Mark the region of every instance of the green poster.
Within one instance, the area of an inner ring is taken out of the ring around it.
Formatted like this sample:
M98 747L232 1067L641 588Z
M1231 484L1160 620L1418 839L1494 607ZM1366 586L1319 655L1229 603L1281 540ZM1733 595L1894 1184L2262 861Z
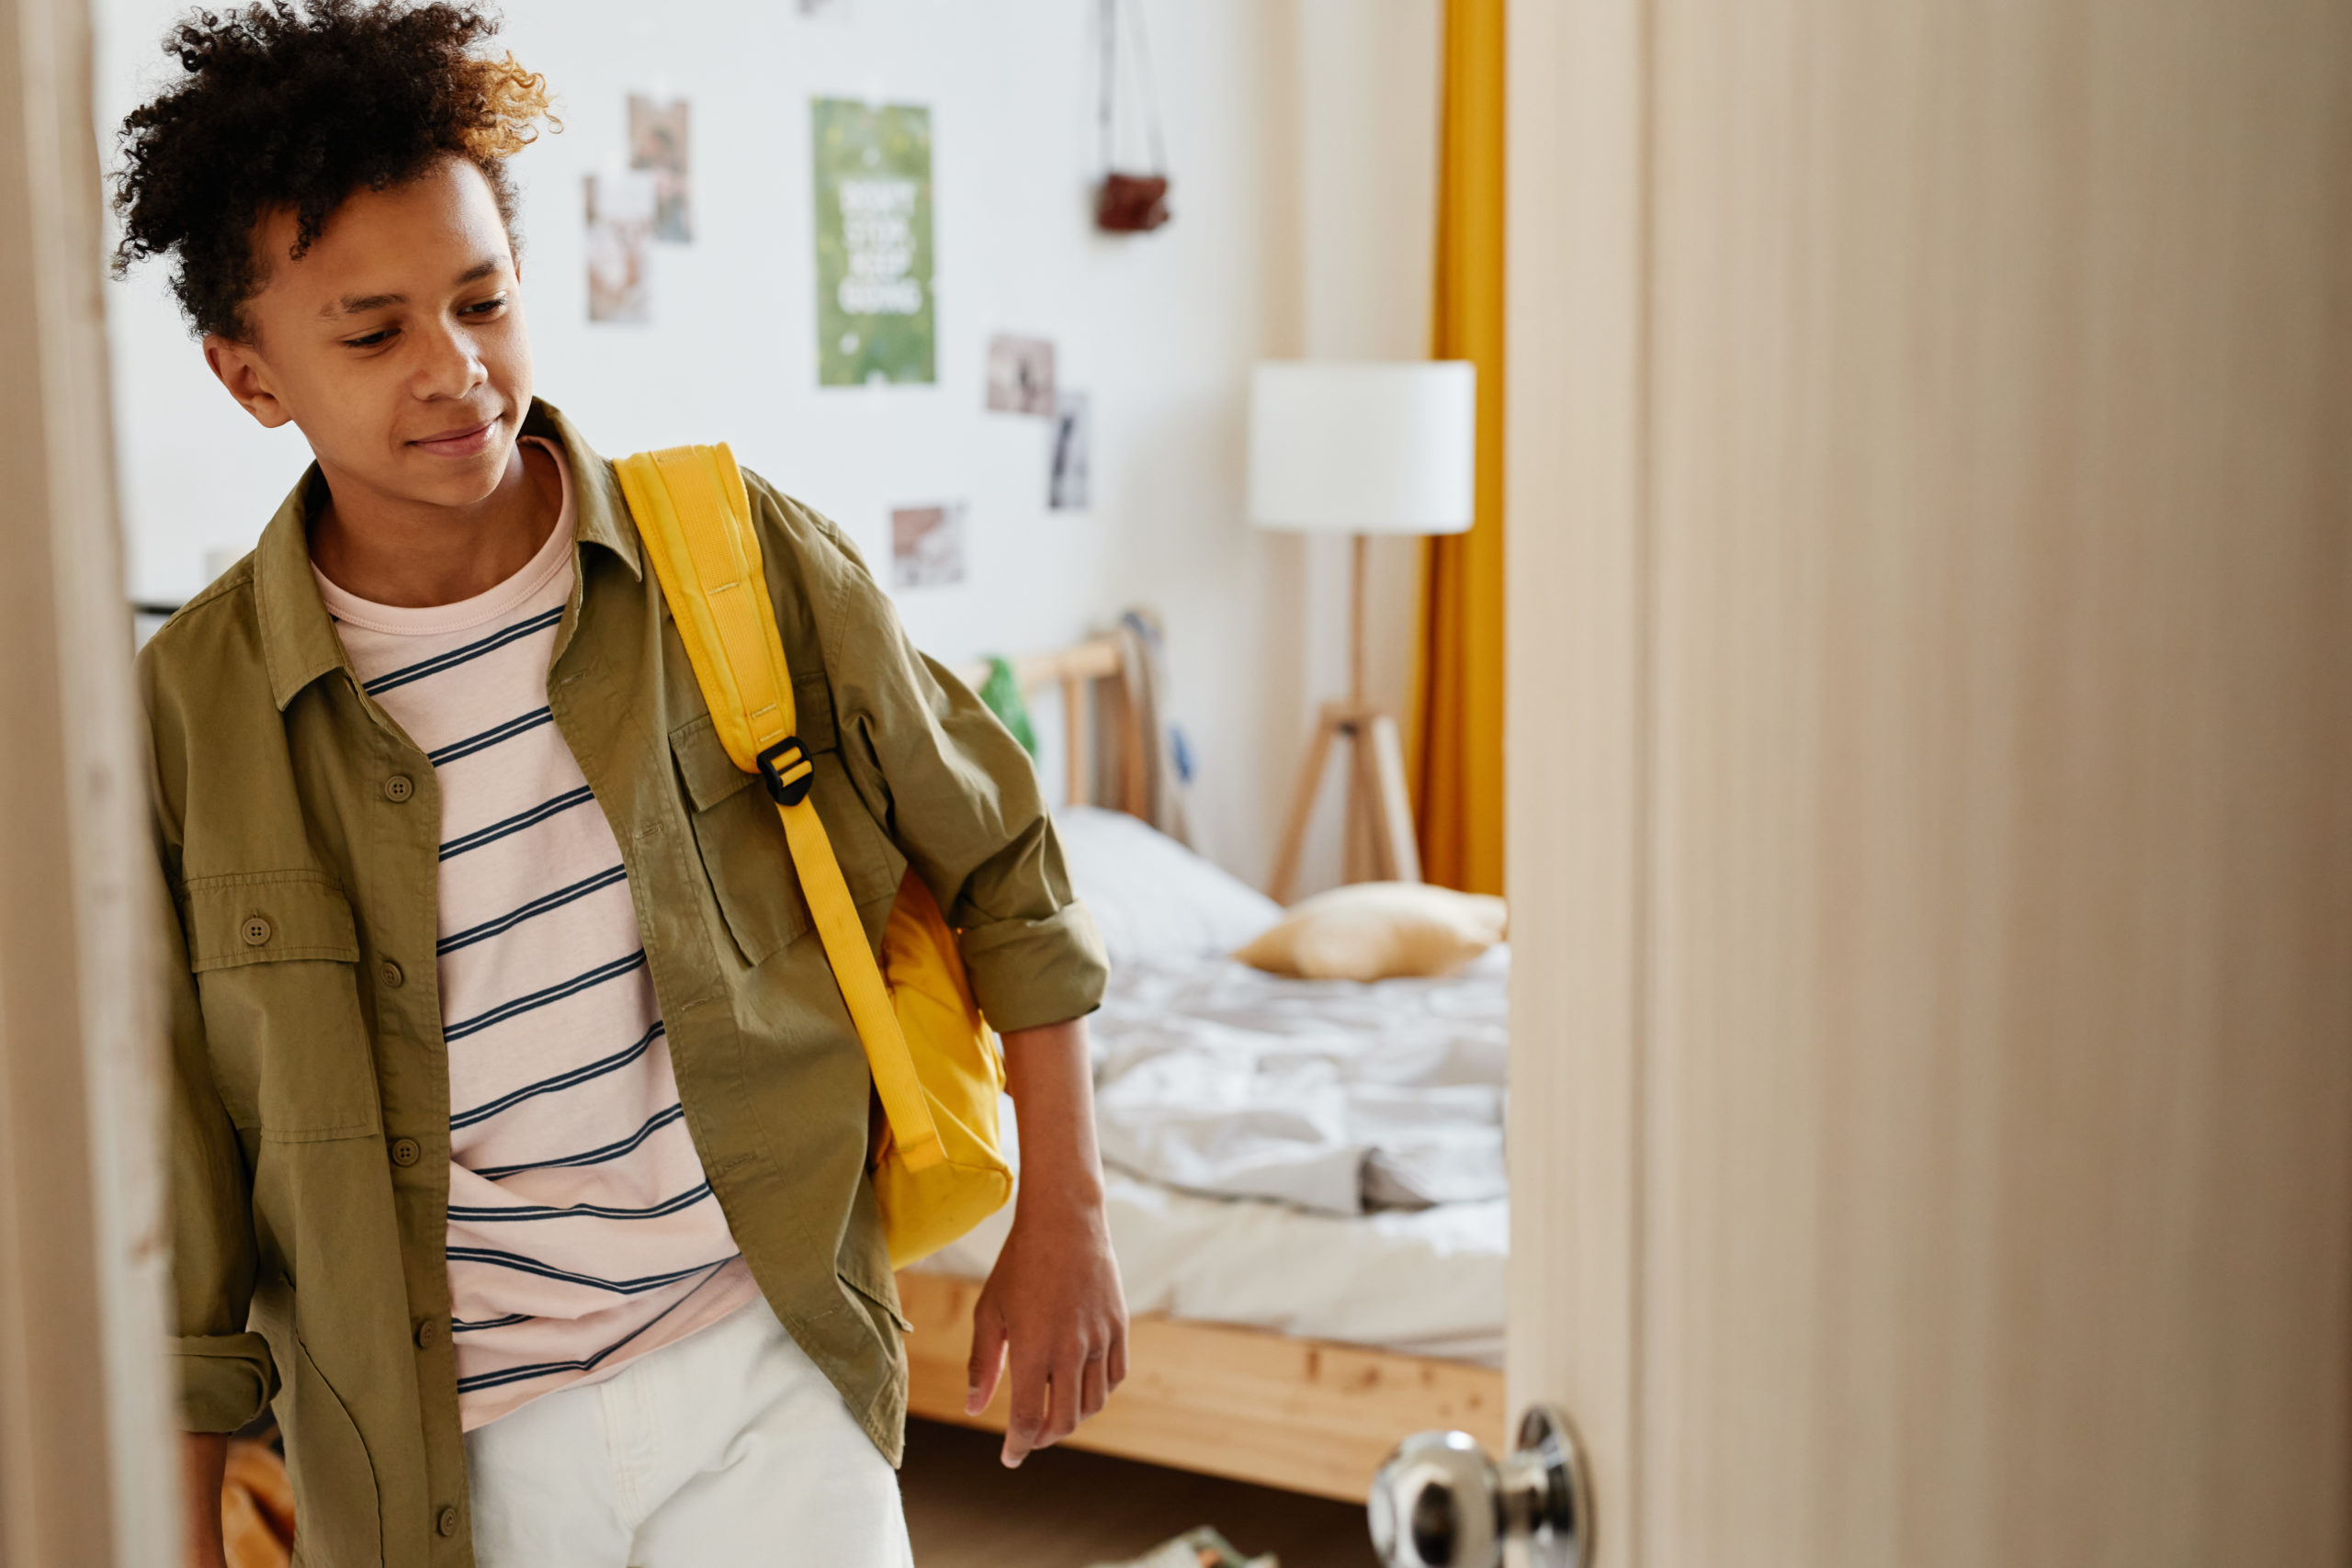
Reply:
M935 381L930 123L927 107L875 105L851 100L818 99L813 102L813 128L820 385L837 386L880 382L929 384Z

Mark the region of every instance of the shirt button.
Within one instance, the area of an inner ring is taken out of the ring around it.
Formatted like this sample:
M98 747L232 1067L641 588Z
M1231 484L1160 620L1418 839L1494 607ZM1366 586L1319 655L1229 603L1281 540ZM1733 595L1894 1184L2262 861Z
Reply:
M380 964L379 972L381 982L387 988L398 988L404 983L404 973L395 962L387 959Z
M394 804L404 803L411 799L414 792L414 784L408 775L396 774L389 777L383 782L382 790L386 798Z
M439 1337L437 1322L430 1318L418 1321L414 1332L414 1341L418 1348L430 1349L437 1341Z
M258 915L253 915L244 919L240 931L242 940L249 946L258 947L267 943L273 933L273 928L269 919Z
M445 1506L438 1512L435 1521L436 1531L443 1537L450 1537L456 1533L458 1523L458 1511L454 1506Z
M390 1146L390 1156L395 1164L403 1168L414 1166L420 1158L422 1152L421 1145L413 1138L402 1137L393 1141Z

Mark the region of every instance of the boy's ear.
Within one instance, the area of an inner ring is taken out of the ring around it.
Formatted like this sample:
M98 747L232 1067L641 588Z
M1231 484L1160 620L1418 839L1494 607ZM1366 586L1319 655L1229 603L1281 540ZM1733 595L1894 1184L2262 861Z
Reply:
M253 345L217 334L207 334L203 340L203 350L208 366L232 396L265 428L277 428L289 422L292 415L277 396L266 367Z

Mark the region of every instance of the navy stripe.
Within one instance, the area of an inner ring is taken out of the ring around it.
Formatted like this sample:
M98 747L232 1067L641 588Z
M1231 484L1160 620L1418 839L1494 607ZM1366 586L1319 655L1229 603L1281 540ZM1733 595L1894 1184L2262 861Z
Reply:
M436 767L477 754L552 721L551 708L543 706L476 735L453 742L427 753L427 761Z
M452 1131L475 1125L529 1099L579 1086L632 1064L644 1055L652 1043L665 1033L663 1022L658 1019L637 1042L616 1054L517 1089L492 1101L451 1116Z
M436 954L444 955L488 938L506 932L533 917L550 911L606 887L625 884L627 876L625 865L616 864L585 879L529 902L509 913L447 937L436 942Z
M599 966L571 979L504 1003L475 1017L444 1027L445 1043L455 1041L581 992L646 965L646 952L641 948L629 956ZM453 1119L453 1125L464 1124Z
M675 1102L653 1115L637 1131L624 1139L577 1154L554 1157L547 1160L477 1169L472 1173L486 1179L496 1180L530 1170L578 1168L603 1163L624 1156L639 1147L654 1132L683 1120L683 1105Z
M699 1292L699 1286L643 1325L612 1344L588 1357L575 1360L529 1364L458 1379L458 1387L460 1393L472 1392L566 1371L593 1370L605 1359L655 1326ZM714 1271L730 1258L711 1267Z
M650 1323L589 1357L571 1361L535 1363L458 1379L456 1388L462 1394L565 1372L592 1371L654 1325Z
M511 1314L504 1316L488 1320L469 1321L453 1319L450 1325L452 1333L473 1332L511 1325L533 1320L530 1314Z
M712 1194L707 1181L677 1196L648 1207L631 1209L586 1204L565 1206L534 1206L512 1208L490 1208L451 1205L446 1210L449 1218L481 1223L534 1221L583 1217L619 1220L635 1220L664 1217L692 1206Z
M440 845L438 857L442 862L522 830L593 799L593 791L583 784L528 809Z
M610 1280L561 1269L527 1256L496 1249L468 1247L447 1247L445 1254L450 1262L473 1262L529 1274L557 1281L584 1286L623 1295L638 1294L667 1286L724 1263L728 1258L663 1273L627 1280Z
M437 766L480 753L552 721L551 708L543 706L481 732L447 744L427 753L428 761Z
M364 683L363 689L372 695L447 671L541 630L552 629L559 624L564 612L559 607L505 627L481 639L419 662L386 673Z

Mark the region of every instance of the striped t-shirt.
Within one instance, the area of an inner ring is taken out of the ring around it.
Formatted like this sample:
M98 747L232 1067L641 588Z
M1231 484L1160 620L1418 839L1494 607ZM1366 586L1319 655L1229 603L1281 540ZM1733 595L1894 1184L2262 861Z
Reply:
M451 1159L447 1249L462 1427L469 1431L549 1391L609 1376L628 1361L717 1321L757 1293L688 1135L618 842L552 718L546 690L555 636L574 575L572 483L560 451L536 441L553 458L564 489L560 520L531 562L498 588L461 603L416 610L363 602L319 576L321 592L361 682L433 762L441 797L437 966L450 1078Z

